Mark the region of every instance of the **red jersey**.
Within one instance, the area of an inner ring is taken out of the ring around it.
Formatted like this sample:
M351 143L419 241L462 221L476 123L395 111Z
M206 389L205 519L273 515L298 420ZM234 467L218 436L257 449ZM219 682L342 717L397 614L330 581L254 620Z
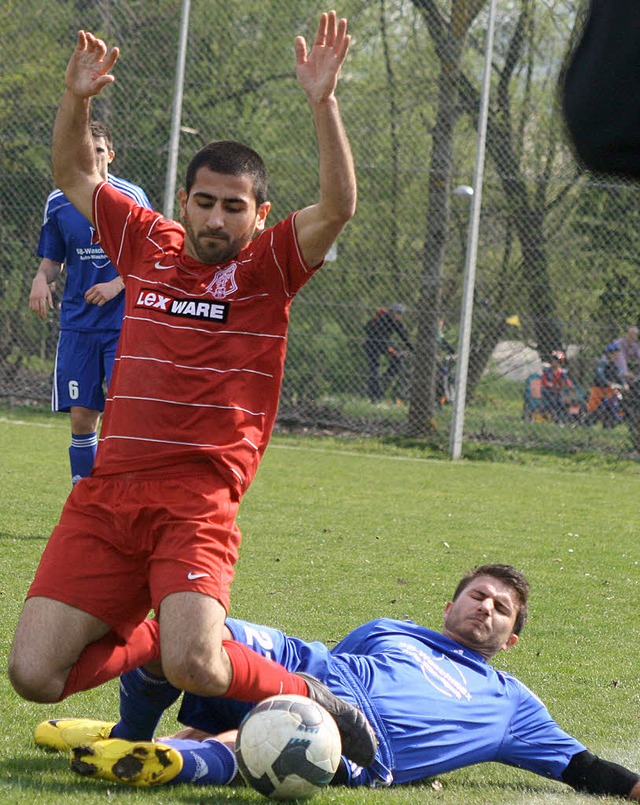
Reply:
M268 443L275 420L284 365L289 309L293 296L313 274L300 253L294 226L295 215L257 235L233 261L207 266L184 253L184 230L181 225L145 208L103 183L96 188L93 205L96 238L126 282L125 313L93 473L99 475L140 470L203 459L212 461L235 490L242 494L253 478Z

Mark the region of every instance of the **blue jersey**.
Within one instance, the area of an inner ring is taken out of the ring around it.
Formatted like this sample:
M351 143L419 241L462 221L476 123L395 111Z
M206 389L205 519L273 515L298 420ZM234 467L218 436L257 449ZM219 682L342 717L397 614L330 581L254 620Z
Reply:
M455 769L483 762L501 762L558 780L573 756L586 748L558 727L540 700L528 688L512 676L493 668L482 656L437 632L407 621L376 619L354 630L331 650L320 643L311 643L288 637L279 631L231 619L226 620L236 639L294 671L305 671L324 681L336 695L360 706L376 730L380 743L373 765L367 769L351 768L351 785L400 784L426 779ZM248 706L222 699L206 699L185 694L180 721L208 731L221 731L238 725L238 720Z
M61 329L80 330L120 330L124 308L124 294L119 294L102 306L86 303L84 293L95 284L110 281L117 276L116 270L100 246L92 242L94 231L90 223L68 200L60 190L54 190L47 199L37 252L39 256L65 265L66 277L62 300L60 321ZM142 206L151 207L145 192L138 186L116 176L108 176L109 183L138 202Z

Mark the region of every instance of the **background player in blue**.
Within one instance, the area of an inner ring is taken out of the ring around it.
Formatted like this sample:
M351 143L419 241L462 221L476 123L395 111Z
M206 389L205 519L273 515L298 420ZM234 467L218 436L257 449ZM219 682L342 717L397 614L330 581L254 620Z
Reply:
M363 769L343 759L334 782L354 787L405 784L482 762L499 762L518 767L596 795L615 795L640 801L640 775L593 755L584 745L558 727L539 698L513 676L493 669L488 660L515 645L527 618L529 586L523 574L509 565L483 565L464 576L444 612L444 629L438 633L409 621L376 619L354 630L331 650L321 643L292 638L277 630L228 618L229 635L292 670L302 671L320 678L337 695L360 706L375 729L380 744L373 765ZM121 678L121 720L117 724L75 719L45 722L36 729L36 743L56 749L73 749L72 767L81 774L139 785L191 782L210 785L230 783L237 771L231 748L237 727L250 705L226 699L184 695L178 719L190 729L156 743L138 739L150 739L164 708L180 694L148 671L138 669Z
M124 308L123 281L99 245L92 243L93 230L88 220L82 216L59 190L54 190L47 199L37 253L42 259L33 281L29 301L30 308L44 320L53 306L52 285L64 269L66 274L60 317L60 333L57 349L52 392L52 410L70 413L71 434L70 461L73 484L90 474L98 442L97 432L100 415L104 408L103 385L110 381ZM115 157L110 129L105 123L92 122L91 129L98 169L104 179L143 206L151 207L145 192L139 187L123 179L108 174L108 167Z

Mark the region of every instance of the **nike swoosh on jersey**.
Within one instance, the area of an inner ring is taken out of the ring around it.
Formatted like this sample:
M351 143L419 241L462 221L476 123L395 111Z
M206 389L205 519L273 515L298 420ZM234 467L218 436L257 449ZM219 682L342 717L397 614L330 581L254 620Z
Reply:
M162 270L166 270L174 268L176 264L175 263L170 265L163 265L161 261L156 261L155 266L156 269Z
M210 576L210 574L206 573L199 573L189 572L188 574L188 578L189 580L193 580L201 578Z

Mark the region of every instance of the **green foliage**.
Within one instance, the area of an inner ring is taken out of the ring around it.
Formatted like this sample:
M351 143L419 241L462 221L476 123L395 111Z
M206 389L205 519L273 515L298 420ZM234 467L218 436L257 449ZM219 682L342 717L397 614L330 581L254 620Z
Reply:
M305 294L304 301L300 300L292 320L287 358L287 368L281 397L287 401L307 402L319 399L324 396L337 394L346 384L351 377L360 358L359 352L354 353L349 344L348 335L343 332L338 321L328 319L312 310L308 310L305 303L308 298Z
M338 12L348 16L354 40L338 86L338 97L355 157L359 184L358 214L338 240L338 261L326 265L294 304L285 389L286 400L341 399L345 409L363 408L362 327L376 308L400 301L408 306L407 324L412 337L435 310L417 311L422 292L437 286L448 335L453 338L458 321L469 224L469 200L449 194L453 186L473 183L478 103L484 60L487 3L460 2L457 11L474 19L460 60L464 81L455 72L440 81L451 3L411 0L345 0ZM640 197L636 186L579 175L563 136L557 104L556 76L576 11L566 0L550 4L515 3L501 10L494 51L489 132L479 235L470 386L480 378L496 341L509 336L503 321L517 312L523 325L516 337L536 348L546 346L539 330L552 330L564 343L581 349L571 369L586 387L603 345L640 316L638 270ZM37 320L27 307L44 199L52 188L49 151L52 124L63 83L64 69L79 27L89 28L122 48L114 83L95 102L95 116L107 118L115 129L115 172L143 185L156 208L163 207L181 7L180 0L88 2L84 0L8 0L0 11L0 266L0 384L2 393L14 396L27 383L13 369L28 369L33 398L42 398L55 350L56 329ZM309 1L242 0L232 3L191 3L177 180L179 186L192 153L211 138L237 138L263 152L271 174L272 222L318 198L317 156L311 116L296 79L293 40L297 32L313 39L318 7ZM440 216L427 215L437 115L443 103L453 118L452 163ZM434 244L444 243L440 276L426 276L427 232L435 226ZM489 425L480 387L474 433L509 434L504 422ZM407 412L381 410L381 428L389 421L401 432ZM514 37L522 20L521 50L516 50ZM376 419L370 408L361 421ZM517 423L513 437L524 441ZM522 392L513 386L515 406Z

